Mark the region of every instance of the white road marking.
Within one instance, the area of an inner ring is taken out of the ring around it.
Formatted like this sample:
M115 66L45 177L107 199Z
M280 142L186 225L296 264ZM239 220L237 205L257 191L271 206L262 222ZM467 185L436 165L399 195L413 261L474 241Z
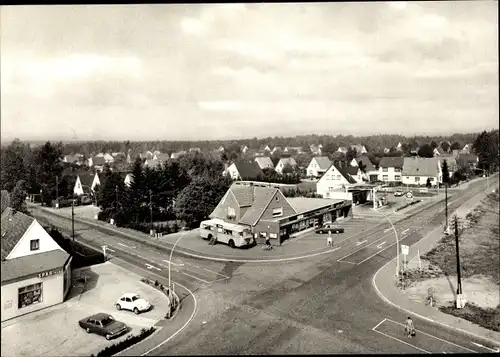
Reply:
M358 246L368 241L366 240L362 240L364 241L358 242L357 241L356 246Z
M161 271L161 269L159 268L146 263L145 266L146 264L147 269L155 269L159 271Z
M116 251L108 247L106 247L107 252L108 251L114 252Z
M168 260L162 260L168 264L170 262L170 264L177 266L184 266L184 264L182 263L179 264L172 262Z
M186 262L184 263L192 266L193 266L197 268L202 269L211 273L222 276L223 277L225 278L223 279L228 279L230 278L222 274L211 270L206 268L201 267L191 263Z
M388 319L384 318L381 322L379 322L376 326L372 328L372 330L376 330L377 326L378 327Z
M409 229L409 228L405 230L401 233L404 234L411 229Z
M500 347L498 347L495 349L490 348L482 345L478 343L472 342L471 343L479 347L485 348L486 349L492 352L496 352L496 353L500 352Z
M387 242L385 241L383 242L376 246L378 247L376 248L380 248L378 249L382 248L382 246Z
M392 228L391 226L389 229L388 227L385 231L384 229L384 233L385 233L391 230Z
M465 347L451 342L440 338L430 334L426 333L422 331L418 330L414 330L420 333L436 339L446 343L450 344L468 351L474 353L478 353L475 351ZM405 325L399 322L397 322L387 318L387 321L389 321L402 326L404 327Z
M392 234L392 233L389 234L384 236L374 241L367 245L356 250L355 251L348 254L343 257L338 259L337 262L341 261L346 258L352 255L353 255L358 252L365 248L374 244L380 241L388 236ZM345 246L341 247L342 248Z
M411 344L407 342L397 338L384 333L376 330L374 329L373 331L390 338L407 345L412 347L425 353L431 354L431 352L425 350Z
M196 276L183 272L178 272L180 273L188 276L194 279L198 280L207 284L211 284L212 283Z

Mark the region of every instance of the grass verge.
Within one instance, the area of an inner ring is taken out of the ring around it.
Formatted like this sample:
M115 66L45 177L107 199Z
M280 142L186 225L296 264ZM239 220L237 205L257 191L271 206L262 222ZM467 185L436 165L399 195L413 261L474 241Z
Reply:
M454 305L450 306L443 306L438 309L445 313L468 320L480 326L493 331L500 332L500 304L495 308L483 308L469 301L464 308L458 309Z

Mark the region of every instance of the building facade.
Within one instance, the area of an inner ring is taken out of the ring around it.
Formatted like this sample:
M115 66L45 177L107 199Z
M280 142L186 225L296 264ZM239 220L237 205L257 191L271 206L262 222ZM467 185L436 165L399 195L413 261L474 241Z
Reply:
M385 182L396 182L394 183L402 182L402 172L404 161L404 157L382 157L379 163L379 175L378 180Z

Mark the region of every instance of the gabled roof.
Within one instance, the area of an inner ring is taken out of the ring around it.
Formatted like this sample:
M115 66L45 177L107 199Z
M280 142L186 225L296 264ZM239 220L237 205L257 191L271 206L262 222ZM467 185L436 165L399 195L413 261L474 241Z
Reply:
M266 187L250 186L253 190L253 199L252 206L248 209L240 220L241 223L251 225L251 226L255 225L264 212L271 200L275 194L281 194L277 188Z
M104 156L96 156L92 157L92 164L100 166L101 165L105 165L105 161Z
M257 163L261 169L268 168L274 168L274 165L272 161L269 157L263 156L265 157L257 157L254 159Z
M342 169L347 173L352 176L357 176L359 169L360 171L359 167L348 166Z
M440 147L437 147L433 150L438 151L436 152L440 155L442 155L446 154L445 150Z
M297 164L294 158L290 157L288 158L281 158L280 161L284 166L289 165L293 166L297 166Z
M478 156L474 154L459 154L457 158L457 163L460 164L477 163L478 161Z
M64 158L65 161L69 163L75 163L79 161L80 159L80 157L76 155L65 155Z
M34 221L34 218L33 218L12 208L8 207L1 213L1 260L4 261L14 248Z
M170 159L170 155L169 155L166 153L159 153L161 154L156 154L156 157L158 161L162 162L166 162Z
M439 159L435 158L406 157L404 158L403 175L408 176L428 176L433 177L438 175L439 171Z
M340 146L337 151L342 152L346 152L348 151L347 147L341 146Z
M366 155L365 155L355 158L355 159L359 167L359 163L362 162L364 166L366 166L365 170L367 171L371 171L375 169L375 167L370 160Z
M321 170L326 170L331 166L331 162L329 158L324 156L318 156L320 157L315 157L311 160L314 160L317 164Z
M10 196L7 190L1 190L0 203L0 214L4 212L6 208L10 206Z
M152 159L148 159L146 160L144 165L150 167L150 168L154 168L158 167L160 163L159 162L158 160Z
M85 186L89 186L87 188L91 186L95 176L95 174L92 174L89 173L85 174L79 174L78 176L80 179L81 184ZM85 190L85 187L82 188Z
M379 167L394 167L399 168L403 167L404 162L404 158L402 157L382 157L379 163Z
M363 150L364 147L365 146L356 144L354 145L349 146L352 148L350 149L357 149L355 150L359 153L361 153L362 149Z
M253 179L258 178L259 175L262 175L262 171L258 164L254 161L243 160L239 160L234 162L234 164L239 174L242 179Z
M233 184L230 188L231 193L233 194L240 207L247 207L252 205L253 201L253 187L251 186L243 185L235 185Z
M337 164L333 163L332 166L334 166L340 173L348 182L348 183L352 183L353 184L358 182L351 176L347 170L348 170L348 167L344 168L339 167ZM356 173L357 175L357 171L356 169ZM354 168L357 169L359 168Z

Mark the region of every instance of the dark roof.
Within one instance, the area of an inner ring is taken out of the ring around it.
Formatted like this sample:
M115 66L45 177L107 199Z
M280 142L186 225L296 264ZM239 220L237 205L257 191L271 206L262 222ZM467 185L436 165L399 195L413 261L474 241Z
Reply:
M23 213L17 211L9 207L8 206L1 215L1 261L5 260L23 236L35 219Z
M331 165L334 166L348 182L349 183L357 183L357 182L347 171L346 172L347 168L342 168L338 165L334 163ZM357 172L357 167L356 169L356 174Z
M239 174L242 179L257 179L261 174L262 176L262 171L259 166L255 161L240 160L235 162L234 163L237 169Z
M63 267L70 256L68 253L61 249L57 249L55 250L49 251L37 254L34 254L23 257L2 261L1 266L1 280L2 284L9 281L46 271Z
M355 159L359 167L359 163L361 162L366 166L365 170L367 171L371 171L375 169L375 167L370 160L366 155L363 155Z
M93 158L92 156L92 161L93 165L103 165L105 164L105 160L104 157L98 156L94 156Z
M3 213L6 208L10 205L10 196L7 190L1 190L0 213Z
M247 210L241 218L239 222L253 226L255 225L269 204L274 194L279 194L279 189L275 188L253 186L253 199L251 207Z
M459 154L456 160L458 164L463 165L461 164L473 163L477 163L478 161L478 156L474 154Z
M321 157L314 157L313 160L315 160L321 170L326 170L331 166L331 162L329 158L324 156L319 156Z
M348 167L344 168L345 172L346 172L352 176L352 175L356 176L359 170L359 167L347 166Z
M439 166L440 160L437 158L432 158L410 157L406 157L404 160L403 175L408 176L425 176L434 177L438 175L439 170Z
M395 167L399 168L403 167L404 159L403 157L382 157L379 163L379 167Z
M85 186L89 186L89 188L92 184L95 174L87 173L85 174L78 175L80 179L81 184ZM85 187L84 188L85 190Z

